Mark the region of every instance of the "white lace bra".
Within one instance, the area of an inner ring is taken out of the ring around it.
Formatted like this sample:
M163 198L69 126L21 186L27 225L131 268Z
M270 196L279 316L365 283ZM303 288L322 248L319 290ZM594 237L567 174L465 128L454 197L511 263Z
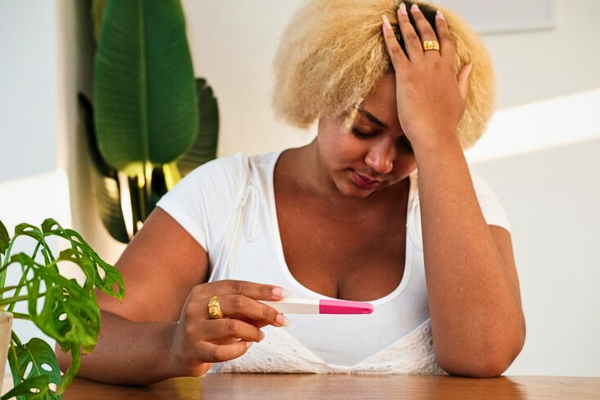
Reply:
M234 360L213 365L211 372L230 373L329 373L364 374L446 374L437 362L434 351L430 324L428 320L406 336L389 346L358 363L351 366L338 365L327 363L318 357L284 329L276 328L270 326L263 328L266 334L265 341L253 344L245 355Z

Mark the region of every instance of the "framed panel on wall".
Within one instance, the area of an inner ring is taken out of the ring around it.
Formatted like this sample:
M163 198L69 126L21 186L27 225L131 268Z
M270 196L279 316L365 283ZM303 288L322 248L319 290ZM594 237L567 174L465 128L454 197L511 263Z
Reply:
M433 2L449 9L461 16L475 28L478 33L496 33L522 31L552 29L555 23L555 0L433 0Z

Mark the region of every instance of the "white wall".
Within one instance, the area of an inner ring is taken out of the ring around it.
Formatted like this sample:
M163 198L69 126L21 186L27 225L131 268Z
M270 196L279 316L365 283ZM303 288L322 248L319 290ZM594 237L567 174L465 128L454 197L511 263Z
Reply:
M547 103L548 117L570 120L570 114L558 115L546 101L600 89L600 58L590 42L599 37L600 25L593 23L600 10L598 0L557 0L557 22L555 30L484 36L496 65L500 90L499 104L505 114L490 130L493 143L515 143L525 136L533 144L517 155L510 146L500 153L479 152L473 169L490 183L505 205L511 219L529 334L524 352L509 372L515 374L600 375L600 355L595 340L599 336L600 302L595 287L600 263L597 207L600 190L597 175L598 132L589 129L592 120L578 118L579 124L564 124L565 130L548 150L546 133L530 123L504 124L514 120L514 107L534 107ZM81 0L1 0L0 5L0 54L15 56L0 58L0 218L9 224L31 219L41 223L39 215L65 215L110 262L114 262L122 249L111 240L100 225L90 194L85 157L85 142L79 137L75 93L80 90L91 93L91 39L85 26L90 4ZM273 121L270 103L272 84L271 63L281 31L302 0L255 0L251 2L198 0L183 0L197 75L207 78L219 99L221 110L220 156L243 150L250 154L306 143L314 132L302 133ZM569 143L572 137L588 140L580 144ZM60 171L68 171L68 182ZM577 133L586 129L585 137Z
M58 169L58 139L57 64L56 15L53 1L14 0L2 0L0 4L0 82L0 217L12 236L14 226L24 221L39 226L45 218L52 217L68 227L70 220L66 175ZM14 328L21 339L26 342L33 336L45 337L29 322L15 321ZM24 241L18 243L14 251L30 251L29 244ZM8 281L15 282L18 278L18 270L9 270Z

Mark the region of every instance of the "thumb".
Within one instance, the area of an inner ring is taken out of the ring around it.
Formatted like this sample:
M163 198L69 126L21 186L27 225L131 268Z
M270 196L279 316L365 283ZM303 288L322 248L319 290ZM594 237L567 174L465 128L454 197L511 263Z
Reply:
M459 90L463 99L466 100L468 92L469 86L469 78L472 68L472 64L467 64L461 68L458 74L458 82Z

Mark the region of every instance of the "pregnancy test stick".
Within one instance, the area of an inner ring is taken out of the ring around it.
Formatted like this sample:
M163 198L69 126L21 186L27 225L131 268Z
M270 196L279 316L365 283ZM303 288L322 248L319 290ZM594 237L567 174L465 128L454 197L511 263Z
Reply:
M282 313L295 314L371 314L374 309L372 304L364 302L360 302L337 300L328 300L285 298L279 301L260 301L270 306Z

